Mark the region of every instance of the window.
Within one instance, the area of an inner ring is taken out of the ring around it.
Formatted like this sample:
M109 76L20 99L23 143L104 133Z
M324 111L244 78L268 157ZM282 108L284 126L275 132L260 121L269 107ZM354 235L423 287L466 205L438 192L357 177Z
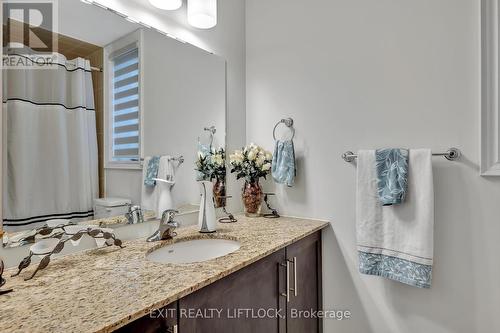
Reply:
M107 89L105 93L107 102L106 114L106 164L106 168L140 168L141 146L141 71L140 32L135 32L108 45L105 49L107 59L106 82Z
M139 151L139 56L138 47L121 54L113 59L113 75L112 106L113 104L112 117L113 128L112 135L112 161L119 162L123 162L138 161L140 156Z

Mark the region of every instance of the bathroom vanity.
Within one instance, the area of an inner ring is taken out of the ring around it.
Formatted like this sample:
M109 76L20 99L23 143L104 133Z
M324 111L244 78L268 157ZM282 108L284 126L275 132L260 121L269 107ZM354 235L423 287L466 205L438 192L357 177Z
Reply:
M167 331L192 332L319 332L320 322L318 318L292 318L302 311L321 310L321 234L319 231L279 250L240 270L180 299L164 308L122 327L118 332L163 332Z
M10 332L62 331L68 332L315 332L321 331L320 319L297 317L300 310L321 310L321 229L327 226L329 222L290 218L268 219L260 218L254 219L238 216L239 222L232 224L218 224L218 231L213 234L199 234L195 226L180 228L175 239L153 243L141 239L124 242L125 249L109 248L91 250L55 259L31 281L22 280L34 268L30 268L19 277L8 279L6 287L13 288L14 292L2 296L2 311L0 315L0 328ZM222 239L236 241L241 245L239 249L224 256L200 262L178 264L154 262L148 259L148 254L158 249L173 244L198 239Z

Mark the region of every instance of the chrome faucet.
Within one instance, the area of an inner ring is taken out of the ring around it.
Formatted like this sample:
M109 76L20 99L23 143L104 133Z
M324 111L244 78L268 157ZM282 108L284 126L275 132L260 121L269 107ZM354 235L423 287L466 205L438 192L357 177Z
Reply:
M163 240L171 239L177 235L177 233L173 231L181 225L173 219L175 219L175 214L180 213L176 210L172 209L168 209L163 212L158 229L154 234L147 238L147 242L153 242Z
M127 219L127 224L136 224L144 222L144 218L142 210L140 206L136 205L135 206L129 205L129 207L128 212L124 215Z

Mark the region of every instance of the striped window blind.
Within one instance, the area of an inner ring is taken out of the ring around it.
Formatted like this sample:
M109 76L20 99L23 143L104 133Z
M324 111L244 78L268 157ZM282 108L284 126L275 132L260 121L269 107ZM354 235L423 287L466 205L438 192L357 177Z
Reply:
M116 162L138 162L140 154L139 147L139 116L140 110L139 105L139 51L137 47L131 48L128 46L124 52L116 52L117 55L112 58L113 70L112 107L113 105L112 122L112 160Z

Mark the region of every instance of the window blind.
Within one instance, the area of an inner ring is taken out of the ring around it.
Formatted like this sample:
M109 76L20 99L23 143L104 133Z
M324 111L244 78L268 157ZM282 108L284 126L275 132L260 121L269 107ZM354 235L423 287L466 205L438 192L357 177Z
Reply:
M112 103L113 107L112 120L113 127L112 132L112 157L113 161L122 162L139 161L140 152L139 149L139 115L140 111L139 104L139 51L136 46L135 48L126 50L113 57L113 80Z

